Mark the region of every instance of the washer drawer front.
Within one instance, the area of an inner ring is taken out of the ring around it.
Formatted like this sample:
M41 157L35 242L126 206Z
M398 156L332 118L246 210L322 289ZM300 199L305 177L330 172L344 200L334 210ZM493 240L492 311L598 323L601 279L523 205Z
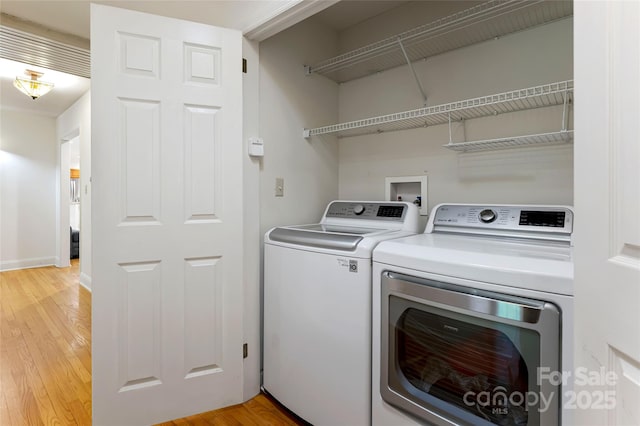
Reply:
M422 419L437 424L559 424L561 390L547 381L539 380L539 367L558 372L561 358L560 347L561 311L552 303L486 291L390 272L383 272L381 279L381 396L385 401Z
M264 361L263 384L266 390L289 409L312 424L336 424L342 420L346 424L368 424L370 420L370 368L371 260L325 254L265 244L264 287Z

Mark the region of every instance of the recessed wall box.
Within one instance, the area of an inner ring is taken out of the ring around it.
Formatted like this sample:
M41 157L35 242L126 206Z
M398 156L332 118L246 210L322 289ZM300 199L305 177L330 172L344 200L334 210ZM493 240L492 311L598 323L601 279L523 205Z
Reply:
M391 201L399 201L412 202L418 206L420 215L427 216L429 213L427 198L427 175L422 176L387 177L385 177L385 199Z

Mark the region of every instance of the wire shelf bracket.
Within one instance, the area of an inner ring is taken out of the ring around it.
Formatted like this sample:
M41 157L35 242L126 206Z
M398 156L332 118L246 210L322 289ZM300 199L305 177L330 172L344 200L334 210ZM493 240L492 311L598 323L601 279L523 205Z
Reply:
M520 136L474 141L466 142L450 143L442 146L454 151L465 153L491 150L495 150L536 145L551 145L569 143L573 142L573 130L560 130L562 131L546 133Z
M449 142L443 147L460 152L472 152L503 149L531 145L547 145L563 143L570 143L573 139L573 131L567 129L569 113L568 109L571 104L571 99L568 87L563 94L561 131L554 132L512 137L464 142L465 137L462 142L453 142L451 120L449 119L448 127L449 133Z
M409 68L417 84L419 90L422 97L423 102L423 106L427 106L427 96L425 91L415 70L404 46L401 38L398 38L398 43L401 50Z

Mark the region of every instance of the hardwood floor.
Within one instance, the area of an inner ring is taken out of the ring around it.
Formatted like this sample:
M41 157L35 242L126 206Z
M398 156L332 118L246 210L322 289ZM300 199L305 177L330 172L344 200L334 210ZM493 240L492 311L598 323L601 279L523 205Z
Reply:
M91 293L79 284L78 260L73 260L70 268L47 267L4 272L0 272L0 426L67 425L90 426L91 420ZM162 425L302 425L265 395L261 394L246 403L165 423Z
M86 289L78 285L78 262L74 261L71 268L60 268L50 267L4 272L0 273L0 379L1 383L0 412L0 425L89 425L91 421L91 359L90 348L91 326L91 295Z
M252 426L271 425L275 426L284 425L282 426L291 425L292 426L304 424L281 409L264 394L259 395L245 403L176 420L169 422L163 423L157 426L211 425L232 426L241 426L248 425Z

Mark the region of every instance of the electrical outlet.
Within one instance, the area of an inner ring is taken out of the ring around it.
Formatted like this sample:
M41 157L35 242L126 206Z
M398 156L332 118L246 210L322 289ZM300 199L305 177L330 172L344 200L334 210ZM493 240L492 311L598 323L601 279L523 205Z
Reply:
M275 196L278 197L283 197L284 195L284 179L282 178L276 178L275 185Z

